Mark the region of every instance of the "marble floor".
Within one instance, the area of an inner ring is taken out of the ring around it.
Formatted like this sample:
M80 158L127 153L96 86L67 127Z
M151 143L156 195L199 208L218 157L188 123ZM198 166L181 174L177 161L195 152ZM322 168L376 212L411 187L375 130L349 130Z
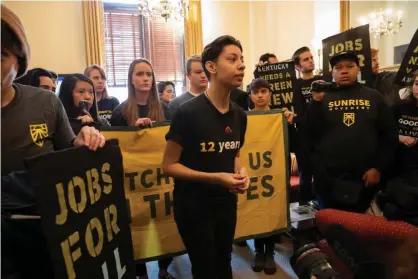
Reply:
M269 279L297 279L297 277L292 270L289 261L292 251L292 245L289 239L282 239L281 243L275 246L276 253L275 254L275 259L277 266L277 272L273 275L267 275L262 272L260 273L256 273L252 271L251 266L254 255L254 250L253 241L248 241L249 247L239 247L234 245L233 249L232 262L234 278L238 279L256 279L260 278ZM191 271L191 267L188 255L183 255L175 258L168 271L177 279L192 279ZM149 279L158 279L158 266L156 262L147 263Z

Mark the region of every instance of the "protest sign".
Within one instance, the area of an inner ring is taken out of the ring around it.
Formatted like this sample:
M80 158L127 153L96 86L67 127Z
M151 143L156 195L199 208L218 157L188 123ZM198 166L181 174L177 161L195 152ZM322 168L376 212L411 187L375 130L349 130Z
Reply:
M372 86L373 77L372 76L371 57L371 53L369 29L369 25L362 25L364 26L357 27L327 38L322 41L323 61L323 71L324 79L331 81L333 76L331 75L332 69L330 63L330 58L342 52L346 52L351 51L356 52L359 60L360 72L358 76L358 81L369 86Z
M409 45L401 64L399 69L394 83L405 87L406 86L410 83L411 79L411 74L417 70L418 70L418 29L417 29Z
M50 153L30 159L26 162L31 181L36 189L41 216L41 222L48 244L54 266L55 278L66 278L70 279L79 278L128 279L135 278L135 267L134 263L128 212L123 183L123 170L121 153L116 141L108 141L104 147L95 152L89 150L85 147L72 148L67 150Z
M270 102L270 108L274 109L279 108L283 108L285 107L294 112L295 112L295 99L294 101L295 94L293 89L296 81L296 76L295 67L293 62L281 62L283 63L265 64L267 65L258 66L255 72L254 71L255 78L261 78L269 82L270 90L272 94Z

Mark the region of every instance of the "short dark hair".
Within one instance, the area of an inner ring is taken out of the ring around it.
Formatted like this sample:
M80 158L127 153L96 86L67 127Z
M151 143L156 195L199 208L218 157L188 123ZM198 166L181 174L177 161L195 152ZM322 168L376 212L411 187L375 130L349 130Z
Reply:
M53 77L51 73L47 70L42 68L36 68L29 70L25 75L15 81L15 82L20 84L27 85L35 87L39 87L40 85L40 77L44 76L49 78L52 79Z
M174 92L175 94L175 84L173 82L169 81L162 81L157 84L157 88L160 95L163 93L166 87L166 86L171 85L173 86Z
M197 62L201 63L202 59L201 60L201 55L194 55L190 57L189 57L186 62L186 73L189 74L191 73L191 66L193 62Z
M52 76L52 78L57 79L59 78L58 74L54 73L56 72L50 71L49 71Z
M296 50L292 57L293 62L297 65L300 65L300 56L302 53L310 51L310 49L306 46L304 46Z
M205 66L206 62L211 61L216 61L226 46L233 45L237 46L241 51L242 52L243 50L240 41L229 35L225 35L219 37L207 45L205 47L202 53L202 65L206 75L209 80L210 80L210 74L208 70L207 70Z
M269 58L276 58L276 59L278 58L274 55L276 54L270 53L266 53L262 55L261 55L259 59L259 61L262 61L263 63L268 62Z
M65 77L61 84L58 95L67 114L68 118L77 118L79 113L79 108L74 105L73 98L73 91L76 85L77 81L83 81L89 83L93 88L94 96L94 100L93 105L89 112L92 117L94 121L98 122L98 112L96 94L93 82L86 75L80 74L73 74Z
M269 83L265 79L259 78L255 79L254 79L250 85L250 93L252 93L254 91L261 90L259 89L265 88L269 90L270 92L270 87Z

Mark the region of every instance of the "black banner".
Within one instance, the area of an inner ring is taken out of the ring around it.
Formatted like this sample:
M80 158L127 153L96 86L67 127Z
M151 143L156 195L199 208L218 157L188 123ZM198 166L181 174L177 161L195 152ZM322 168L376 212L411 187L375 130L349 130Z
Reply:
M342 52L353 51L357 53L359 59L361 71L358 77L358 81L369 86L372 86L372 78L371 55L370 39L369 30L369 25L363 25L327 38L322 41L323 51L323 71L325 80L332 81L332 69L329 62L330 58Z
M410 82L411 78L411 74L417 70L418 70L418 29L417 29L409 45L397 74L395 81L395 84L402 85L400 86L405 86Z
M280 62L282 63L269 64L258 66L255 72L254 71L255 78L260 78L264 79L268 81L270 86L270 90L272 93L270 104L270 108L273 109L286 107L291 111L295 112L294 103L294 92L293 88L296 82L296 77L295 66L293 62Z
M135 267L134 263L131 233L129 225L128 209L125 197L123 175L122 155L116 140L106 142L106 146L94 153L85 147L74 148L44 155L30 159L27 163L30 178L36 190L41 214L41 222L48 244L54 266L55 278L66 278L70 279L79 278L128 279L135 278Z

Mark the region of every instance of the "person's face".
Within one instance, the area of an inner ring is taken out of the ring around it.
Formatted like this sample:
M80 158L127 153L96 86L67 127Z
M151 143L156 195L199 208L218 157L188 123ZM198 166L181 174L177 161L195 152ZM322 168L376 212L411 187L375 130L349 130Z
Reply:
M6 49L2 49L1 56L1 85L2 91L8 88L12 87L13 82L15 79L17 75L19 67L18 64L17 56L15 55L10 51Z
M206 88L208 84L208 80L201 63L197 61L193 61L191 64L190 73L186 74L190 82L191 87L196 88L202 88L204 92L204 88ZM195 93L202 93L200 92L192 92Z
M350 85L355 83L357 79L357 73L358 75L360 69L359 68L355 62L348 60L340 60L333 68L332 75L337 85Z
M105 87L106 80L101 74L99 70L95 69L94 69L90 72L89 77L93 82L96 92L101 93L102 93Z
M225 46L223 50L215 62L209 61L205 64L211 74L217 78L220 82L230 88L236 88L241 86L244 76L245 65L244 64L244 58L241 51L237 46L232 45Z
M299 58L300 64L300 65L295 66L303 73L310 73L315 70L315 65L312 53L310 52L312 51L307 51L300 54Z
M141 62L135 65L134 70L132 74L132 84L137 91L148 92L151 90L153 81L152 70L152 68L146 63Z
M251 93L250 97L252 101L255 105L257 107L264 107L268 106L270 100L271 94L268 88L262 88L257 90L251 91Z
M55 92L56 88L55 84L52 79L46 76L40 76L39 79L39 87L50 91Z
M374 73L378 73L379 71L379 62L378 55L376 55L372 57L372 72Z
M279 63L278 59L275 57L269 57L268 60L269 65L270 64Z
M93 106L94 100L94 92L93 87L90 83L83 81L77 81L72 93L73 98L73 102L76 107L78 107L80 101L87 101L89 104L89 109Z
M412 92L414 97L418 100L418 77L416 77L412 87Z
M175 96L174 91L174 87L171 85L167 85L164 90L162 94L161 95L161 100L165 101L166 102L170 102Z

